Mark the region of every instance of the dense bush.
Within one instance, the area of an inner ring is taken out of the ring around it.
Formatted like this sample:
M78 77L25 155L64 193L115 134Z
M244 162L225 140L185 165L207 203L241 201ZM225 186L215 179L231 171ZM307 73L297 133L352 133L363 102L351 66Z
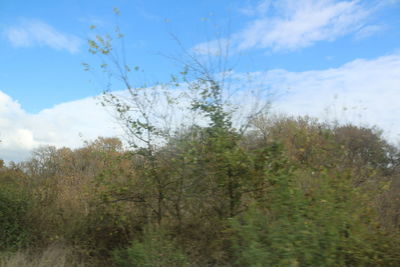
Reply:
M140 240L134 240L131 245L126 248L117 250L114 251L113 256L117 265L123 267L133 267L172 266L182 267L183 266L190 266L187 257L172 238L165 235L167 234L160 229L154 228L146 228Z
M0 195L0 241L2 252L33 246L37 252L57 242L67 245L74 256L92 266L344 266L397 266L400 262L400 235L398 225L397 193L399 189L396 179L399 175L397 149L384 142L379 133L354 126L330 126L305 118L279 118L274 120L257 120L257 127L245 134L239 134L227 125L191 128L175 136L159 149L150 152L146 149L124 151L116 139L101 138L78 149L43 149L30 161L8 167L2 167ZM374 143L358 141L358 134Z
M0 230L0 250L14 250L25 246L29 244L31 231L29 223L29 204L30 198L21 183L18 183L18 177L13 177L14 173L12 172L8 172L2 169L0 175Z

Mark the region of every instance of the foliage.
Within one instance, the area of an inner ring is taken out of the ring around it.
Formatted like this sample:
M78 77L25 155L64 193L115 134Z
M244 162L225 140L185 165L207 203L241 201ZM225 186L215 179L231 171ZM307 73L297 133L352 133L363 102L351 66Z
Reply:
M19 183L17 177L12 176L18 174L12 171L6 171L3 169L0 174L0 251L2 250L17 249L28 245L31 237L30 234L29 217L28 213L29 207L29 197L22 183Z
M189 266L186 255L179 249L176 243L170 238L166 234L162 229L158 229L154 227L147 227L145 230L141 240L134 240L130 246L124 249L115 250L113 254L117 266L126 267L130 267L141 266L145 267L162 266Z
M272 122L258 120L258 131L240 134L232 128L210 123L207 127L197 125L177 133L167 144L152 152L151 159L146 148L126 151L116 139L100 138L74 150L64 148L51 150L52 165L42 164L49 154L36 154L32 161L1 168L1 197L2 251L32 244L42 249L54 242L64 242L72 248L75 254L94 266L101 266L105 263L126 266L146 265L181 266L192 265L291 266L396 266L400 261L400 236L397 221L396 199L398 190L396 160L396 153L380 153L379 164L373 165L363 150L349 145L354 137L345 135L337 128L304 119L285 118ZM376 139L376 144L367 144L376 150L387 149L387 144Z

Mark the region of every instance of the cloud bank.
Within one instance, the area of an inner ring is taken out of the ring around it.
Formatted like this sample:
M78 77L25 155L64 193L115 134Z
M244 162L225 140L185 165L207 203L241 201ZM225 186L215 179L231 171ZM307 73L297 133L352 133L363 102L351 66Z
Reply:
M385 136L392 142L400 141L400 124L398 119L400 114L400 106L399 102L400 96L400 54L394 54L371 60L358 59L346 64L338 68L319 71L311 71L294 73L281 70L272 71L266 74L269 80L275 85L279 84L281 90L286 88L288 92L275 103L276 108L289 114L300 115L306 114L329 120L337 120L343 123L365 124L370 126L375 125L385 130Z
M360 59L348 63L340 67L325 70L301 72L291 72L284 70L275 70L252 73L245 78L255 82L249 83L255 88L269 88L273 91L279 92L279 96L274 99L272 104L273 112L283 112L290 115L309 115L332 121L337 120L343 123L352 123L365 125L375 125L383 129L386 137L393 142L400 140L399 106L400 92L400 54L393 54L370 60ZM123 132L108 112L98 104L98 98L87 98L71 102L63 103L35 114L29 114L14 100L0 91L0 157L7 161L27 159L30 150L41 145L47 145L75 147L82 145L82 141L94 139L100 136L122 136ZM253 99L241 97L238 98L244 109L251 109ZM164 114L175 115L182 120L182 115L175 110L183 110L182 106L174 110L166 110ZM156 103L155 110L161 112L164 106L161 101ZM234 74L237 81L244 80L245 74ZM175 122L171 121L170 126Z
M122 133L112 117L107 111L97 104L99 99L93 98L87 98L57 105L52 108L43 110L36 114L30 114L24 111L22 107L14 100L7 95L0 91L0 158L9 161L18 161L26 159L29 155L31 150L40 146L47 145L52 145L57 147L61 147L65 146L75 148L81 146L85 140L92 140L100 136L120 136Z

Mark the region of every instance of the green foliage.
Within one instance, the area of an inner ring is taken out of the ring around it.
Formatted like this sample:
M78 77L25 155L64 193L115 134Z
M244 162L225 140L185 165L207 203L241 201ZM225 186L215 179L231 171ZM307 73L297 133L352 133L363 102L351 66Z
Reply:
M192 110L200 110L204 115L210 119L210 126L215 129L230 129L232 125L231 114L225 110L227 108L227 104L223 102L222 96L223 92L223 89L217 81L210 79L207 80L200 79L191 85L194 89L199 91L200 97L192 102Z
M128 248L116 250L114 251L113 256L117 266L126 267L137 267L175 266L179 267L182 266L189 266L187 258L175 242L169 237L166 234L163 230L152 227L147 227L141 239L143 241L134 240Z
M5 184L1 183L0 188L0 250L17 249L26 246L30 240L30 231L28 221L29 217L28 213L29 207L29 199L26 193L12 185Z
M378 225L370 208L363 206L367 201L358 189L354 187L350 180L343 176L331 177L325 174L318 177L317 186L308 192L299 187L298 181L303 177L295 177L296 172L292 173L285 171L271 176L270 172L266 173L271 186L263 201L254 204L242 215L231 220L232 236L232 241L238 265L243 266L375 266L380 265L391 266L400 259L396 250L387 250L382 255L378 248L388 242L388 238L378 229L372 227Z

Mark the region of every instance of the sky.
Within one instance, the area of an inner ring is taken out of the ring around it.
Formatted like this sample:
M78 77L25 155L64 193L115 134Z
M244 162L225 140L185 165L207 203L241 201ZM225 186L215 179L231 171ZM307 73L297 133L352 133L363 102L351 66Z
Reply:
M82 62L99 65L98 58L88 52L87 40L98 34L112 33L117 25L125 35L125 57L131 66L139 66L142 74L141 79L133 80L150 84L169 81L171 75L181 70L179 64L169 57L179 58L186 50L201 58L217 59L220 46L230 47L228 60L236 77L250 77L257 88L281 92L272 102L272 110L291 115L310 115L323 119L327 118L364 125L375 125L384 130L384 135L390 142L397 143L400 139L399 107L400 91L400 0L199 0L195 1L181 0L50 0L25 1L21 0L0 0L0 141L0 159L19 161L28 158L31 150L44 145L79 147L86 140L92 140L99 136L120 136L124 133L107 110L100 106L98 97L106 87L105 79L101 72L84 72ZM117 91L125 89L119 84L113 84L109 89ZM121 11L117 17L113 11L116 7ZM95 30L89 29L92 25L96 26Z

